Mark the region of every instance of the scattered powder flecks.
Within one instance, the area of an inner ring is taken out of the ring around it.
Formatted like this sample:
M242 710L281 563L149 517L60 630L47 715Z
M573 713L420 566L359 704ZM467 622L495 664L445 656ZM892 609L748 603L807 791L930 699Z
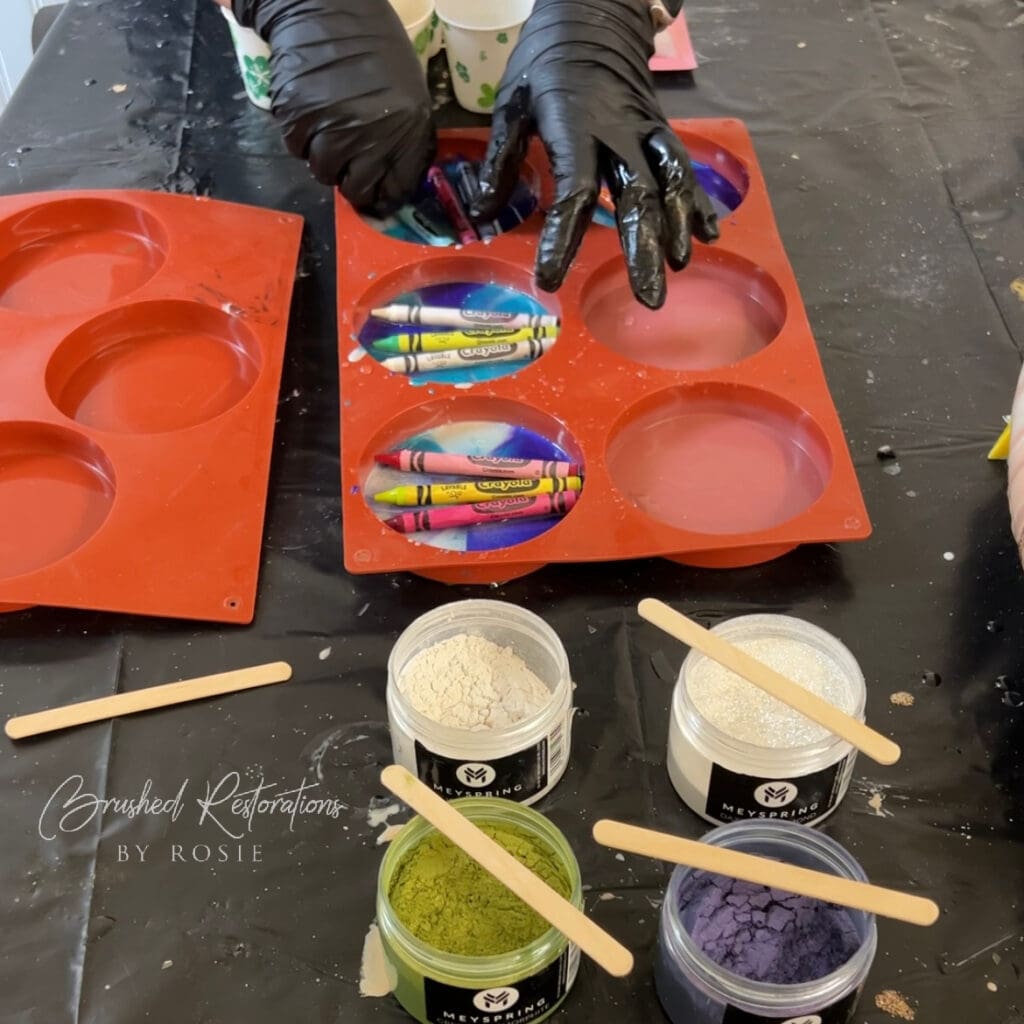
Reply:
M914 695L905 691L899 691L891 694L889 699L891 704L901 707L910 707L914 705L915 701Z
M610 901L614 900L618 898L614 893L608 892L602 892L598 898L602 901Z
M998 987L995 982L989 981L986 986L989 991L994 993L998 991Z
M323 661L330 657L333 648L329 646L322 649L318 654L319 660Z
M168 959L162 962L161 969L166 970L173 967L173 961Z
M377 836L376 845L379 846L389 843L394 840L404 827L404 823L390 824Z
M386 824L389 818L400 812L400 806L396 803L389 803L381 806L371 803L367 813L367 818L370 828L376 828Z
M915 1011L904 996L895 990L885 990L875 995L875 1003L876 1007L891 1017L902 1020L911 1021L915 1020Z
M359 990L361 996L379 998L389 995L393 989L390 970L376 924L371 924L364 941L360 971Z
M868 805L875 816L884 818L893 816L892 812L886 811L883 807L885 796L881 791L874 790L871 795L868 801Z

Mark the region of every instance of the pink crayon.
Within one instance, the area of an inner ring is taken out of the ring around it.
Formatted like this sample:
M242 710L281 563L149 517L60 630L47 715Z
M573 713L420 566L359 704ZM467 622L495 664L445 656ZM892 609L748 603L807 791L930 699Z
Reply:
M473 227L457 194L442 170L436 166L432 166L428 172L427 177L456 232L460 240L464 245L478 240L478 235Z
M399 514L385 520L386 525L401 533L409 533L457 528L504 520L543 517L553 515L565 515L574 507L578 496L573 490L558 493L535 496L513 496L508 498L470 504L437 507Z
M398 451L376 455L375 460L378 464L402 471L473 477L516 479L561 478L582 475L580 464L564 461L501 457L463 455L404 449Z

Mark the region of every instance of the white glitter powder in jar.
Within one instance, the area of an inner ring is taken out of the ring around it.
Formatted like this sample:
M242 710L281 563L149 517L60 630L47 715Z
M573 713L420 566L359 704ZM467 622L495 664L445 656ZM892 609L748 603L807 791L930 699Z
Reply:
M832 812L846 793L857 752L847 743L702 654L692 650L683 665L673 696L669 736L668 771L675 789L690 808L710 822L722 823L753 818L769 818L815 824ZM789 616L755 615L736 618L717 626L712 632L856 718L863 720L866 691L862 673L850 651L835 637L813 625Z
M757 746L775 748L791 748L818 742L831 736L828 731L713 660L704 657L686 679L689 695L699 713L710 723L731 737ZM848 714L854 713L855 696L847 674L830 654L803 641L774 636L764 636L733 642L739 649Z

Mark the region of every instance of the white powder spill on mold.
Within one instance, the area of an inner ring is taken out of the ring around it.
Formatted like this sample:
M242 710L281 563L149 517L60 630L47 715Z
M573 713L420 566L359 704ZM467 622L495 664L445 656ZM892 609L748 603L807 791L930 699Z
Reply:
M370 927L364 940L360 972L359 991L361 996L379 998L389 995L395 986L392 979L393 971L387 961L377 926L374 922Z

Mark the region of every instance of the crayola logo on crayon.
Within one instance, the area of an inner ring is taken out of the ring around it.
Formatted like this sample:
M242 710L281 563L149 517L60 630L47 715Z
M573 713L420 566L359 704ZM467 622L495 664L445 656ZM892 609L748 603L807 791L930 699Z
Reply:
M537 480L525 479L499 479L475 481L474 485L477 490L484 493L497 493L514 494L520 492L526 492L535 493L538 485Z
M465 348L457 350L461 361L489 361L500 355L514 354L517 350L515 343L502 343L483 347Z
M461 311L461 315L465 320L476 323L485 323L483 324L495 323L499 324L508 322L515 319L519 314L507 312L493 311Z
M493 328L471 328L464 331L465 337L476 338L500 338L518 334L521 329L510 327L506 328L497 327Z
M476 503L472 505L473 510L483 515L501 515L518 508L529 506L533 504L534 498L529 496L498 499L481 503Z
M524 458L491 456L480 456L470 455L465 457L474 465L484 468L500 468L524 466L529 463L530 460Z

